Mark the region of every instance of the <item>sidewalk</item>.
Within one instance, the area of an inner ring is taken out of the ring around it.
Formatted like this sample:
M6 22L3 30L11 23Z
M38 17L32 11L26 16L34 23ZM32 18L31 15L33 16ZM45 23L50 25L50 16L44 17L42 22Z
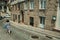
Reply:
M16 40L13 38L2 29L0 25L0 40Z
M51 37L60 39L60 33L50 31L38 28L29 26L29 25L22 24L18 24L12 21L9 21L12 23L10 24L17 28L21 30L27 31L28 32L33 35L38 35L39 37L42 33L42 36L50 36Z

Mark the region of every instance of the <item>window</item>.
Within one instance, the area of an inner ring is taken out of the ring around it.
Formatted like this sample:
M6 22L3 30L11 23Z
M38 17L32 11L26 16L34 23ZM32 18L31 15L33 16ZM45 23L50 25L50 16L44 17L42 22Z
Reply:
M46 7L46 0L39 0L39 9L45 9Z
M4 6L4 12L6 12L7 8L8 7Z
M15 23L15 17L13 13L13 20Z
M13 5L12 8L12 10L15 10L15 5Z
M27 1L25 1L24 6L24 10L27 10L28 9L28 5Z
M60 0L59 1L59 10L60 8Z
M34 9L34 0L30 0L30 9Z
M13 14L13 21L16 21L17 19L17 15L15 14Z
M15 10L17 10L17 4L15 4Z
M15 13L15 20L17 20L17 15Z
M20 11L20 3L18 3L18 8Z
M2 6L0 6L0 10L2 10Z
M30 25L33 26L34 26L34 18L32 17L30 17Z
M40 24L45 24L45 17L40 17Z
M18 23L20 23L20 15L18 15Z

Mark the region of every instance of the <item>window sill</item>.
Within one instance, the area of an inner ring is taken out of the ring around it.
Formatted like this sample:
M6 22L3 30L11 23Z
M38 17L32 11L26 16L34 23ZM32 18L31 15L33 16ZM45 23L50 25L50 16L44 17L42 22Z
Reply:
M24 9L24 11L27 11L29 9Z
M29 9L30 11L34 11L34 9Z
M45 9L41 9L43 8L39 9L40 10L47 10Z

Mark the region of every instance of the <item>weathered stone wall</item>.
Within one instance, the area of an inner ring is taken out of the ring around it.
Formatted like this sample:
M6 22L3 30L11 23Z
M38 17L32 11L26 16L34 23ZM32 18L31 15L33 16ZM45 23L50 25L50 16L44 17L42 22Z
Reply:
M24 22L26 25L30 25L30 17L33 17L34 19L34 26L37 27L38 25L39 23L40 25L40 20L39 16L41 16L45 17L45 29L49 29L50 30L55 27L55 24L56 23L52 23L52 16L56 16L57 14L57 6L58 2L57 1L59 0L46 0L46 9L42 10L43 9L39 9L39 0L34 0L34 9L32 10L29 9L29 4L30 0L28 2L28 10L24 10L24 2L22 2L20 6L21 6L21 8L19 11L17 7L17 10L13 10L12 13L13 14L19 15L20 14L21 16L21 13L19 13L21 9L22 11L23 9L24 13ZM14 8L16 8L15 6ZM53 24L54 26L52 26Z

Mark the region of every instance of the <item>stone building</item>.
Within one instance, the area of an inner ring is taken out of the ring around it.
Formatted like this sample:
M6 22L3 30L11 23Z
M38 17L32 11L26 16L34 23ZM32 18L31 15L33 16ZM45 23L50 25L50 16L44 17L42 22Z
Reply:
M0 0L0 16L3 16L1 17L5 16L5 14L10 10L7 10L8 8L7 4L9 0Z
M59 13L60 8L59 10L60 6L60 0L10 0L11 6L11 20L14 22L19 23L17 24L22 23L23 23L27 25L29 25L33 27L38 27L43 29L47 29L50 30L55 29L59 30L60 26L60 20L59 22L60 18Z

